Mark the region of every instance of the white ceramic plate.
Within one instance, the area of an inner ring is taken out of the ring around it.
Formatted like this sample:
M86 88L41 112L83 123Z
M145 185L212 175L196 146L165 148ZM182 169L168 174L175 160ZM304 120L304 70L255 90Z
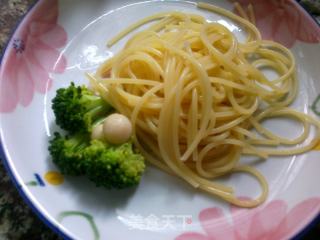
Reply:
M7 168L23 197L47 224L67 238L82 239L160 239L194 240L225 239L285 239L295 236L305 228L318 214L320 207L319 147L303 155L281 158L272 158L256 166L269 181L270 193L267 202L261 206L252 210L231 208L228 204L193 189L182 181L149 166L139 186L134 189L111 191L96 187L84 178L63 177L57 171L48 154L48 140L56 129L51 104L56 89L66 86L72 81L78 84L85 83L84 71L93 72L102 61L111 56L123 46L125 39L111 49L106 49L106 41L122 29L141 18L161 11L174 10L198 13L213 21L217 21L227 26L237 37L242 38L244 33L238 25L228 19L209 12L197 9L193 2L171 1L150 1L146 2L126 1L102 1L42 0L37 3L22 21L9 42L1 63L0 76L0 122L3 159ZM318 94L320 90L319 78L320 34L319 27L303 9L293 1L261 1L252 1L256 12L257 23L264 36L280 42L290 48L296 57L300 86L299 95L292 107L313 115L318 115ZM239 196L257 196L259 189L258 184L246 175L236 174L220 181L235 187ZM288 121L268 121L268 127L288 137L293 137L299 133L300 127L297 123ZM210 2L232 11L232 2L215 0ZM246 5L250 0L243 0L239 3Z

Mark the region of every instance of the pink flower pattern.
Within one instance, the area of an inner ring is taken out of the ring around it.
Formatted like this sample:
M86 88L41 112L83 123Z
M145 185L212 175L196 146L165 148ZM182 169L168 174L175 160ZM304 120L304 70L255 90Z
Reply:
M289 210L286 202L282 200L274 200L262 206L252 209L242 209L231 206L230 210L232 217L232 221L229 220L220 208L215 207L202 210L199 215L199 220L204 231L204 233L192 232L187 232L182 234L175 238L175 240L222 240L226 239L231 240L251 240L288 239L298 232L306 224L305 220L309 220L310 217L319 212L320 208L320 198L315 197L303 201Z
M293 46L296 40L308 43L320 43L320 28L317 24L299 5L295 0L237 0L245 9L250 3L253 7L256 19L256 25L261 32L264 39L273 40L282 44L289 48Z
M67 35L63 28L57 24L58 14L58 0L46 0L40 1L26 17L20 25L10 41L0 69L0 112L11 112L20 104L25 107L29 105L33 98L35 92L44 94L51 86L52 82L51 73L63 73L67 65L65 57L57 50L66 44L67 39Z

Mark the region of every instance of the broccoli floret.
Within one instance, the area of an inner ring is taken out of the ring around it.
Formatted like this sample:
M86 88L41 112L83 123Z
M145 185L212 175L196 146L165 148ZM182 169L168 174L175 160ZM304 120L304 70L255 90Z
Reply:
M55 163L60 170L62 174L71 175L77 176L85 174L85 168L83 158L83 154L84 150L90 143L90 139L86 135L82 134L78 134L71 137L68 136L64 137L56 132L54 137L49 143L49 151L54 163Z
M68 136L63 136L56 132L54 137L49 144L49 151L54 162L63 174L76 176L85 175L98 186L102 186L109 189L114 188L123 188L133 186L138 184L145 167L144 159L142 155L134 152L133 145L130 141L120 145L112 145L106 142L98 140L91 140L90 133L94 125L105 119L106 116L112 111L112 107L100 97L95 95L84 86L78 88L73 83L67 88L62 88L58 90L56 96L52 102L52 107L56 117L56 123L62 128L68 131Z
M93 125L98 122L106 116L112 109L111 105L110 105L99 96L97 96L85 86L75 86L73 82L68 88L62 88L58 89L55 97L52 101L52 108L54 112L56 118L56 122L61 128L70 132L71 133L79 132L83 131L87 132L91 132Z
M89 179L96 183L97 186L102 186L109 189L112 188L116 188L120 189L136 185L139 183L141 176L145 168L144 159L142 155L134 152L132 148L133 147L131 142L125 143L119 146L108 146L106 150L103 149L105 148L100 141L94 140L91 146L86 149L84 154L85 158L91 158L90 164L88 164L86 169L87 175Z
M131 142L128 142L121 145L111 145L98 140L90 140L84 133L63 137L59 133L55 133L55 137L50 142L49 150L54 162L63 174L70 175L85 175L98 186L102 186L109 189L114 188L120 189L136 185L139 183L141 176L144 171L145 167L144 159L142 155L133 151L133 146Z

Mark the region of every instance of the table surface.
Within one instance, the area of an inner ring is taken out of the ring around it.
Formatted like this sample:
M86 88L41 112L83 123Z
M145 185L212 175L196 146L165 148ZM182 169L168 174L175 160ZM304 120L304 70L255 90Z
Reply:
M31 239L38 239L53 240L60 239L56 234L49 229L37 218L32 211L23 201L8 176L2 164L0 162L0 240ZM0 0L0 53L3 52L7 41L21 18L27 11L37 0ZM301 3L311 12L316 15L317 20L320 22L320 0L302 0ZM315 239L320 236L320 223L311 229L302 239Z

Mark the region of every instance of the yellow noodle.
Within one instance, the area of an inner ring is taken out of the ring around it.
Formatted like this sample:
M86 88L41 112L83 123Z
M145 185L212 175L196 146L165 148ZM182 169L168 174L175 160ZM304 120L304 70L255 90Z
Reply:
M181 178L193 186L241 207L254 207L262 203L267 198L268 185L264 177L254 167L238 165L241 154L249 154L262 158L298 154L308 151L319 141L320 123L311 117L287 107L296 97L298 89L295 61L292 53L281 44L261 39L260 33L255 26L254 8L250 5L247 12L238 4L234 5L243 18L228 11L206 3L197 3L200 9L211 11L234 20L249 33L245 42L239 42L227 28L217 22L208 22L200 15L176 12L159 13L141 20L121 32L108 42L108 46L114 45L125 36L142 26L151 22L157 21L144 30L132 35L127 42L123 50L101 65L94 76L88 75L92 88L120 112L130 118L133 126L133 136L135 144L150 162L164 171ZM242 200L236 197L232 188L213 181L218 177L235 172L243 172L251 175L257 179L262 189L260 196L252 200ZM303 131L296 139L287 139L265 128L262 124L264 119L291 118L301 123ZM261 69L266 67L272 69L279 77L269 80ZM312 136L311 125L317 129Z

